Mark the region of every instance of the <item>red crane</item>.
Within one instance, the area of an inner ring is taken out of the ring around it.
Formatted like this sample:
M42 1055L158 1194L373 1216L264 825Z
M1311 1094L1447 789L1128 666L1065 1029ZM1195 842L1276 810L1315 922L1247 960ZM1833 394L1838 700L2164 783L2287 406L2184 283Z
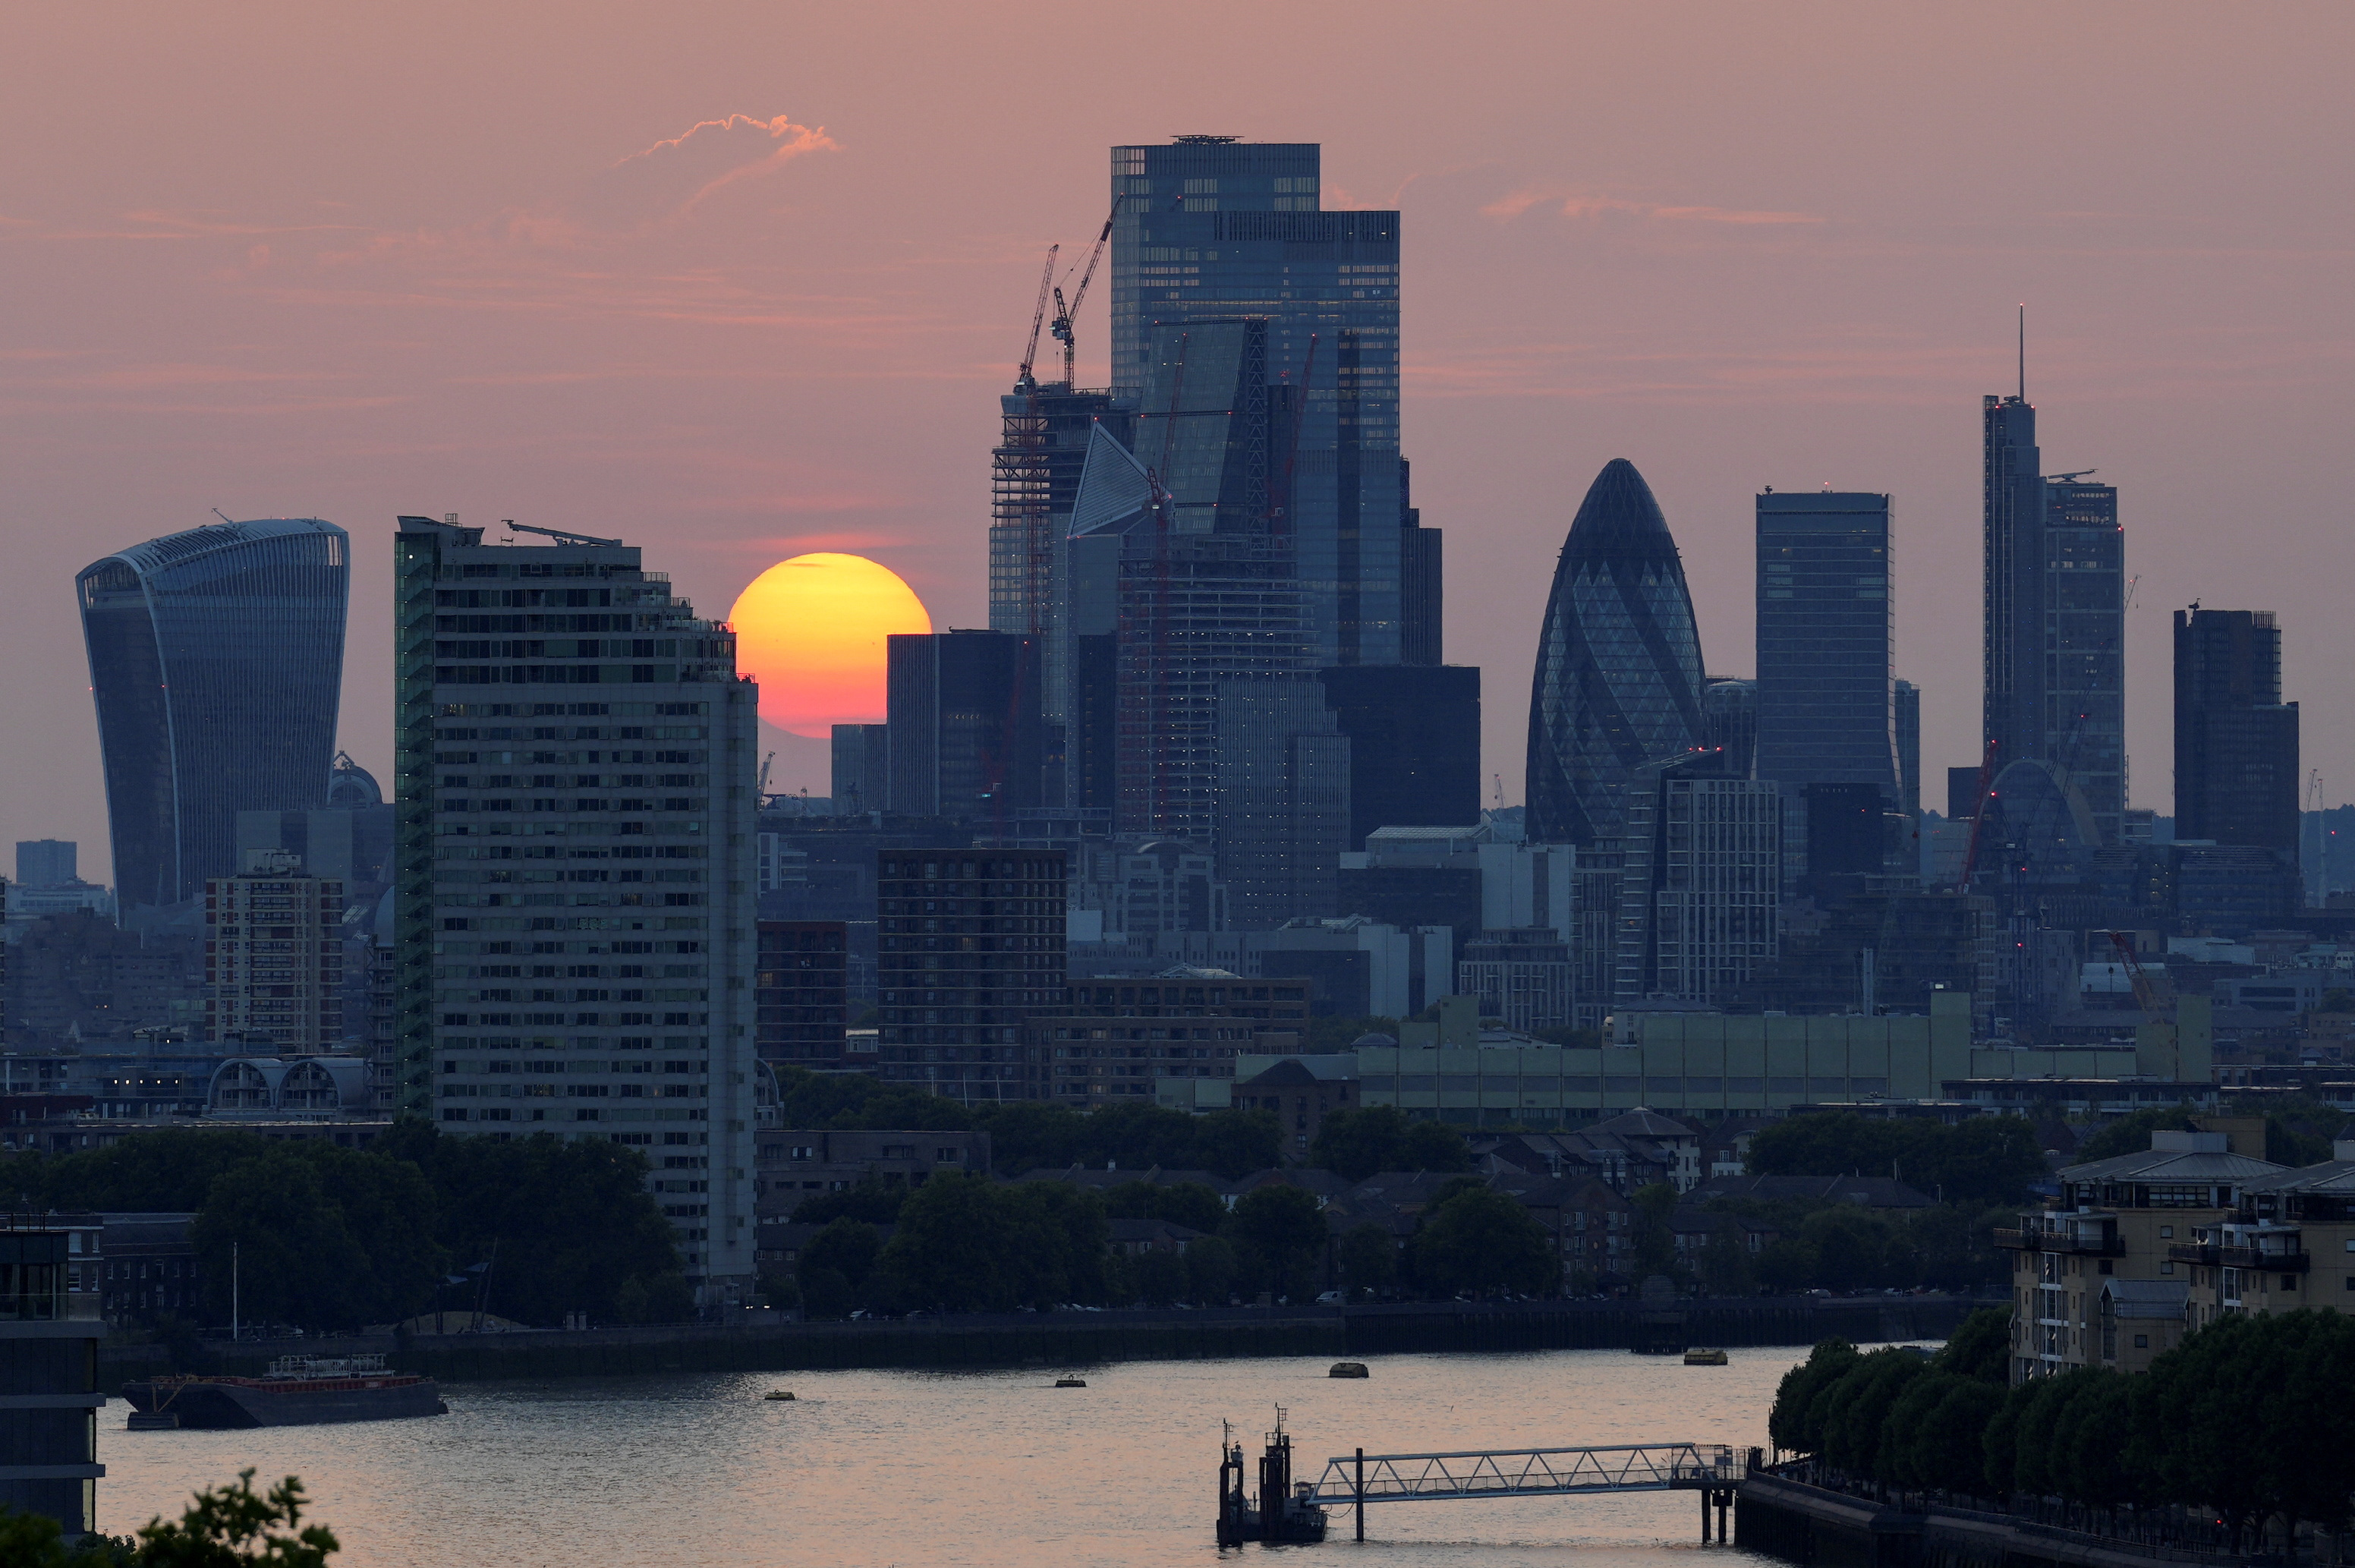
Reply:
M1068 389L1076 390L1075 368L1076 345L1073 318L1078 312L1106 245L1119 209L1121 197L1117 197L1085 264L1068 306L1059 285L1053 291L1056 312L1049 330L1062 346L1064 384Z
M1981 845L1985 806L1991 792L1997 752L1997 742L1990 738L1986 743L1982 763L1977 782L1971 829L1966 859L1958 884L1958 891L1968 892L1972 884Z

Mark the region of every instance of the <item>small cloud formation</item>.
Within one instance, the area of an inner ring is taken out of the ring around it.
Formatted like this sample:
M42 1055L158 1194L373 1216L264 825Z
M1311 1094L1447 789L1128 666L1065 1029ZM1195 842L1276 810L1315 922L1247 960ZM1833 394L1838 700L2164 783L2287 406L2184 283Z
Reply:
M724 119L700 122L679 136L665 140L619 160L589 182L568 206L571 215L598 229L635 229L682 216L725 187L764 176L808 152L840 150L823 127L801 126L782 114L767 121L733 113Z
M1820 216L1794 212L1727 208L1709 206L1660 204L1585 193L1564 193L1557 189L1523 189L1478 208L1483 216L1500 220L1511 220L1539 208L1553 208L1561 218L1595 219L1612 215L1675 221L1694 221L1748 226L1798 225L1823 223Z

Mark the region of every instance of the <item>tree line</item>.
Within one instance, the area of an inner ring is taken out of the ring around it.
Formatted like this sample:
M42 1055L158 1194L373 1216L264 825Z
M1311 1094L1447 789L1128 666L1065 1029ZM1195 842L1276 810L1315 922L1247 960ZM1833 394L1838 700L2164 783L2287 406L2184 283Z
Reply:
M1231 1203L1201 1183L1124 1183L1102 1194L1054 1180L1007 1183L951 1171L910 1188L877 1183L808 1199L795 1211L795 1221L825 1227L802 1248L793 1273L763 1279L772 1303L798 1303L812 1318L838 1318L858 1310L880 1314L1050 1309L1061 1306L1222 1306L1263 1293L1301 1302L1331 1286L1357 1293L1550 1292L1558 1273L1549 1236L1516 1200L1467 1176L1443 1185L1403 1244L1384 1226L1365 1222L1333 1238L1316 1195L1284 1182L1258 1186ZM1199 1233L1178 1245L1130 1254L1110 1244L1113 1219L1161 1220Z
M1897 1347L1863 1355L1843 1341L1826 1341L1783 1380L1769 1422L1776 1446L1813 1456L1837 1472L1885 1485L2009 1500L2053 1498L2110 1519L2173 1505L2213 1511L2238 1549L2243 1532L2276 1520L2291 1530L2301 1520L2336 1531L2355 1523L2355 1446L2344 1442L2344 1413L2355 1398L2355 1317L2312 1309L2266 1316L2229 1315L2198 1329L2137 1375L2090 1366L2008 1387L2009 1309L1978 1312L1935 1358Z
M67 1211L188 1212L209 1323L229 1322L233 1276L243 1321L320 1331L398 1321L435 1309L485 1311L531 1324L555 1324L573 1310L608 1320L674 1321L692 1317L694 1305L668 1222L645 1186L648 1162L634 1149L595 1140L444 1138L424 1122L402 1121L361 1150L314 1139L271 1140L246 1131L171 1128L133 1135L105 1147L59 1157L33 1153L0 1157L0 1193L18 1208Z

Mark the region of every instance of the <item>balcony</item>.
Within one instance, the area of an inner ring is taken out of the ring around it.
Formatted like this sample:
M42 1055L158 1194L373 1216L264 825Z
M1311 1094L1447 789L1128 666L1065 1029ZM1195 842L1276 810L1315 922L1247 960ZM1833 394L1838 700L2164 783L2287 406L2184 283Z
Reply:
M2260 1272L2303 1273L2311 1270L2311 1257L2301 1251L2281 1252L2247 1247L2228 1247L2218 1248L2223 1266Z
M2220 1264L2222 1249L2215 1245L2194 1243L2176 1243L2168 1246L2168 1257L2174 1261L2212 1266Z
M2119 1258L2126 1256L2126 1245L2115 1233L2095 1230L2083 1234L2062 1229L1997 1229L1992 1232L1994 1244L2000 1248L2086 1256Z

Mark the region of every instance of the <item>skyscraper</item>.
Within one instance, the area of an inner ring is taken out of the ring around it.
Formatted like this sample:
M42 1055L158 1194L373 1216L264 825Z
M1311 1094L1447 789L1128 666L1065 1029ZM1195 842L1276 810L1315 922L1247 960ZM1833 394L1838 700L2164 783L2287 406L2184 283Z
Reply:
M1134 453L1097 426L1073 513L1070 547L1075 721L1067 739L1073 784L1067 803L1086 805L1105 770L1114 783L1114 826L1120 834L1178 836L1209 844L1216 835L1218 682L1303 669L1299 598L1288 540L1272 518L1267 458L1275 402L1264 376L1266 322L1231 319L1164 328ZM1100 700L1105 663L1113 675L1110 700ZM1095 731L1104 721L1114 726L1110 747Z
M1727 776L1721 753L1668 757L1636 767L1627 788L1613 996L1617 1006L1657 998L1698 1006L1714 1005L1778 956L1783 815L1778 789L1773 782Z
M879 855L879 1077L973 1104L1025 1098L1021 1026L1028 1017L1064 1002L1067 858L1063 851L943 848L881 850Z
M1071 517L1092 432L1100 424L1124 445L1133 438L1133 409L1103 389L1076 389L1062 382L1032 383L1001 396L1003 435L992 456L993 499L989 545L989 629L1039 639L1041 660L1040 709L1046 724L1064 725L1069 676L1062 624L1068 592L1063 578Z
M1307 388L1296 430L1264 453L1297 560L1309 662L1314 666L1438 661L1439 539L1409 504L1399 429L1399 214L1394 211L1321 211L1321 150L1316 144L1254 144L1226 136L1180 136L1171 144L1113 148L1112 327L1114 397L1136 404L1140 457L1157 467L1152 438L1143 429L1177 389L1152 389L1162 354L1156 329L1246 315L1264 319L1263 378L1294 392ZM1204 406L1188 386L1187 405Z
M2083 796L2105 843L2117 840L2124 807L2123 697L2124 556L2115 486L2082 483L2084 471L2047 479L2040 475L2035 409L2019 395L1983 398L1983 736L1996 745L1998 768L2019 761L2043 761L2062 771Z
M1921 722L1920 690L1913 682L1899 678L1893 682L1893 707L1899 785L1899 809L1911 816L1918 816L1921 810L1921 771L1920 753Z
M2265 848L2294 862L2298 849L2299 715L2297 704L2282 702L2281 634L2273 613L2194 609L2174 613L2176 839Z
M694 613L623 543L557 531L545 545L485 545L482 529L404 516L397 536L397 1029L402 1111L432 1116L444 1134L499 1136L547 1133L643 1149L688 1272L709 1302L741 1300L753 1283L754 948L752 847L756 688L735 675L733 635Z
M1043 639L992 631L954 630L945 633L890 635L888 639L889 744L891 809L897 813L943 816L977 823L1002 821L1009 812L1040 805L1042 773L1039 651Z
M235 874L234 827L238 810L299 809L321 805L335 752L348 589L348 539L343 528L319 519L272 519L213 525L158 539L110 555L76 577L102 751L116 889L123 909L176 904L201 894L207 879Z
M1868 492L1767 493L1755 498L1757 571L1756 636L1758 721L1754 773L1785 784L1789 799L1811 783L1878 785L1892 805L1900 787L1894 741L1890 496Z
M1217 684L1217 865L1229 891L1231 924L1241 930L1271 929L1295 919L1335 916L1339 856L1349 845L1353 744L1327 706L1325 688L1312 673L1297 673L1222 680Z
M1676 547L1650 488L1632 464L1614 458L1593 483L1568 532L1555 573L1534 669L1529 736L1527 786L1528 837L1531 841L1591 846L1618 839L1625 821L1628 786L1644 764L1681 755L1701 744L1707 730L1701 707L1702 664L1690 599Z
M1318 672L1327 703L1334 712L1341 732L1350 738L1350 822L1347 849L1362 850L1368 834L1390 826L1473 827L1480 823L1480 670L1472 667L1337 667Z

